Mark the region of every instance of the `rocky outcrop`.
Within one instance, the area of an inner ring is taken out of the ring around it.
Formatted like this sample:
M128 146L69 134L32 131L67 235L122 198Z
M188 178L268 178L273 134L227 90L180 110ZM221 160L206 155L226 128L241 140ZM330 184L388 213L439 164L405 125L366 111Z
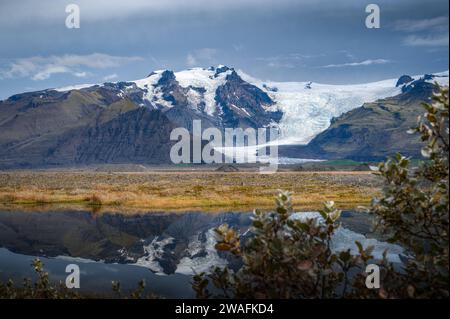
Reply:
M87 164L110 163L137 163L154 164L170 162L170 149L173 144L170 140L170 133L174 126L160 110L151 110L147 108L139 108L120 115L112 120L105 123L101 123L91 127L69 132L60 138L57 146L50 153L46 163L51 165L64 164Z
M407 75L402 75L398 80L396 84L396 87L398 87L411 82L414 80L411 76Z
M181 87L177 81L173 72L167 70L162 73L157 85L161 90L163 99L168 102L169 102L174 106L188 106L188 101L186 95L187 90Z
M255 128L264 127L273 122L279 122L282 116L282 112L278 111L270 111L269 108L275 104L266 93L257 87L242 80L237 73L233 70L231 74L227 75L226 83L217 89L215 98L217 103L222 108L221 119L224 127L251 127Z

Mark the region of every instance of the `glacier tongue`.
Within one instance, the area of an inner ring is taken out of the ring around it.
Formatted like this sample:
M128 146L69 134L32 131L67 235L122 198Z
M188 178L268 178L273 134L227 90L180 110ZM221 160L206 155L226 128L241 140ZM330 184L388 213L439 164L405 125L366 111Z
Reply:
M316 135L326 129L330 124L331 119L360 106L364 103L399 94L401 89L395 87L395 80L390 80L366 85L345 86L312 84L310 89L304 88L304 84L296 83L271 84L279 88L279 92L272 92L271 96L283 112L283 117L279 125L283 134L282 138L285 144L291 143L302 144L306 144Z
M279 125L282 134L279 144L306 144L318 134L328 128L332 118L359 107L366 103L397 95L402 92L402 88L396 86L398 78L363 84L339 85L320 84L311 82L280 82L262 81L246 74L241 71L237 71L242 79L262 89L276 102L276 106L284 113ZM448 71L434 74L438 76L429 82L437 81L440 85L449 85ZM417 75L412 78L418 81L423 75Z
M331 119L360 106L364 103L391 96L401 93L401 88L395 87L397 79L392 79L373 83L352 85L330 85L307 82L264 82L250 78L240 73L241 77L250 81L255 85L265 90L276 103L277 107L284 113L279 125L282 135L279 144L307 144L314 136L328 128L330 124Z

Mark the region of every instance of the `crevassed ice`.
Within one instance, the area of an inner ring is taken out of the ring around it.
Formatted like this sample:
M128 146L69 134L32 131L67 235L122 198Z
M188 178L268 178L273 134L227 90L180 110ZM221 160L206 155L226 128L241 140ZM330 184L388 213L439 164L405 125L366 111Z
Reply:
M329 85L312 83L310 89L304 87L310 82L252 82L257 86L264 89L276 103L279 109L284 113L279 125L281 132L280 144L306 144L315 136L329 127L331 119L360 106L364 103L374 101L378 99L396 95L401 92L401 88L395 88L396 79L392 79L373 83L354 85ZM268 86L277 88L277 92L268 91L262 87L264 83Z
M368 102L401 94L401 87L395 87L398 78L363 84L341 85L333 85L304 82L280 82L262 81L239 71L239 75L248 82L261 88L275 101L278 108L284 113L279 125L281 132L281 138L279 144L306 144L319 133L328 128L333 117L337 117ZM448 71L434 74L438 77L428 82L436 81L442 85L449 85ZM417 75L412 77L415 81L424 75ZM265 87L276 88L277 92L270 91Z

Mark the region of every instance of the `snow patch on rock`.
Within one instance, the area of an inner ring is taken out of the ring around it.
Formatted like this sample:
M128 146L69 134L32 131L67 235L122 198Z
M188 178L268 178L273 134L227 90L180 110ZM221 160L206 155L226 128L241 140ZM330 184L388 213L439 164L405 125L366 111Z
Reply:
M206 232L206 242L201 242L198 235L193 237L188 246L187 251L188 256L182 258L179 263L175 272L183 274L190 275L194 274L194 272L206 272L210 270L210 268L214 266L223 267L227 265L227 261L219 256L215 248L216 240L214 229L211 229ZM200 257L195 257L195 255L200 253L204 251L204 256Z

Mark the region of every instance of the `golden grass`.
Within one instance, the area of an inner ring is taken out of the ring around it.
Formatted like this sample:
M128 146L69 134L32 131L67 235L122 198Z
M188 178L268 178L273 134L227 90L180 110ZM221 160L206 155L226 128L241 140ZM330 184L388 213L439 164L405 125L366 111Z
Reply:
M205 171L125 173L112 173L61 171L22 171L18 172L0 172L0 205L37 205L56 204L106 207L111 210L191 211L195 210L212 211L225 211L232 210L247 211L256 208L273 208L273 199L279 189L293 192L293 204L298 209L318 209L325 200L333 200L340 208L352 208L368 204L371 198L380 192L380 182L377 177L367 172L282 172L271 175L263 175L252 172L235 172L229 173Z

